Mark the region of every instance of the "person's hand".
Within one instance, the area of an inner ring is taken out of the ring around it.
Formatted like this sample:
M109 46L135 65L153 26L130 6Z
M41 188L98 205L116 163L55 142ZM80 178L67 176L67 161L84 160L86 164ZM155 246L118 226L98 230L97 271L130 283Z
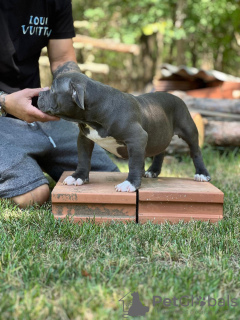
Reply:
M34 89L27 89L21 90L11 94L6 95L4 108L6 112L16 117L29 123L31 123L37 121L43 122L60 120L58 119L60 118L53 116L51 116L45 113L44 113L32 105L32 98L38 96L40 91L46 90L47 89L38 88Z

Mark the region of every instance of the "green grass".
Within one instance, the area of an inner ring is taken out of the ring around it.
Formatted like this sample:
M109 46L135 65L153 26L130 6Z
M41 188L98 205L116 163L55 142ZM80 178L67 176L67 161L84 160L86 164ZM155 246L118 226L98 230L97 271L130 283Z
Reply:
M74 224L68 221L62 222L54 220L51 214L51 204L49 203L39 208L19 209L6 200L2 200L0 206L0 319L77 319L123 319L122 303L117 301L129 292L138 291L142 303L150 308L146 315L135 319L240 319L240 278L239 274L240 242L240 154L233 151L222 155L216 150L206 148L203 153L207 167L212 177L212 183L225 193L224 218L221 222L214 224L199 221L187 223L154 225L150 223L144 225L124 224L96 225L92 223ZM177 306L152 305L153 296L160 296L164 299L185 296L204 297L206 302L208 295L215 299L231 297L237 299L237 306L201 306L196 305L180 306L177 300ZM184 157L181 162L175 161L163 168L162 176L193 177L194 171L192 163L188 157ZM128 295L125 303L131 302ZM123 171L125 166L121 164Z

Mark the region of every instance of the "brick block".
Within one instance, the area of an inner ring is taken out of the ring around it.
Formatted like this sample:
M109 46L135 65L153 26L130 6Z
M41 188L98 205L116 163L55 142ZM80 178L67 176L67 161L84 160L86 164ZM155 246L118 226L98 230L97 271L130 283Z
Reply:
M64 218L68 215L71 219L72 216L74 223L82 220L95 219L95 222L105 222L114 220L119 221L136 221L136 193L120 193L116 192L114 186L126 179L127 175L126 173L110 172L111 173L101 172L90 172L90 183L79 186L71 186L63 185L63 180L73 172L64 172L59 181L56 185L52 192L52 212L56 218Z
M56 218L64 218L67 216L73 219L74 223L79 221L93 219L98 223L112 221L135 221L143 224L149 220L155 223L161 223L165 221L176 223L183 219L186 222L193 219L207 221L216 222L223 218L223 204L224 196L222 192L210 183L206 182L197 182L191 179L169 178L160 177L156 179L151 179L143 178L141 187L138 192L132 193L124 193L116 192L114 186L126 179L127 173L90 172L90 183L82 186L69 186L63 185L63 180L72 172L64 172L62 176L52 192L52 212Z
M192 219L205 221L216 222L223 218L223 204L224 196L223 192L208 182L198 182L191 179L175 178L164 178L160 177L156 179L143 179L142 188L139 189L139 201L138 214L139 222L143 223L149 220L155 223L160 223L166 221L176 223L183 219L186 222L192 220Z

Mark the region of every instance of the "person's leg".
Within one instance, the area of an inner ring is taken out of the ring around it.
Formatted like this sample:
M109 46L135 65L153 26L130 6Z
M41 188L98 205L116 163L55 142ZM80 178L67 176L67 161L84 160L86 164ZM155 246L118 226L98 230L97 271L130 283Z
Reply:
M49 199L50 194L50 190L48 185L46 184L44 184L24 194L10 198L11 200L21 208L26 208L34 204L42 205L44 203Z
M35 203L43 204L49 197L48 181L41 170L44 169L56 182L65 170L73 171L76 169L78 160L77 153L77 146L78 126L73 123L62 120L45 124L35 123L32 125L22 121L10 118L0 117L0 133L3 139L0 139L0 153L1 157L0 166L0 198L7 198L11 199L22 208ZM97 171L119 171L116 165L110 159L104 150L97 146L94 149L92 160L92 170ZM54 141L56 144L56 149L54 146Z
M36 160L39 155L44 155L47 151L53 147L50 141L42 132L42 131L37 124L31 125L19 120L2 117L0 119L0 133L3 138L0 141L0 153L1 157L0 166L0 199L5 198L12 199L18 206L23 208L36 203L41 205L43 203L48 200L50 191L49 192L48 182Z
M47 156L42 157L37 159L42 168L57 182L64 171L75 171L77 167L78 160L77 149L77 141L79 130L78 125L75 123L63 120L55 122L39 123L39 125L43 130L47 136L51 136L51 137L56 145L56 148L51 149ZM103 149L97 145L95 145L94 148L91 161L91 171L100 171L111 172L115 171L118 172L119 170Z

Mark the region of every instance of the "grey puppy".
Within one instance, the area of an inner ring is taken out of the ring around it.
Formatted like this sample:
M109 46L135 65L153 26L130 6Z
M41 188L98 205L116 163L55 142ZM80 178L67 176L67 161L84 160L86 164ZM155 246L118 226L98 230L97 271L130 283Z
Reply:
M191 156L196 170L195 181L210 181L210 176L204 164L198 142L198 131L184 102L176 96L162 92L149 93L137 96L125 93L96 81L79 72L70 72L58 76L52 83L51 90L40 92L38 103L39 109L48 114L79 123L78 152L79 162L75 172L64 180L64 184L71 185L81 185L89 181L89 176L91 156L95 142L108 151L119 157L129 160L129 173L126 180L115 187L117 191L126 192L133 192L140 187L142 176L156 178L160 174L165 150L169 145L174 134L185 140L189 146ZM144 166L145 157L153 157L153 162L145 173Z

